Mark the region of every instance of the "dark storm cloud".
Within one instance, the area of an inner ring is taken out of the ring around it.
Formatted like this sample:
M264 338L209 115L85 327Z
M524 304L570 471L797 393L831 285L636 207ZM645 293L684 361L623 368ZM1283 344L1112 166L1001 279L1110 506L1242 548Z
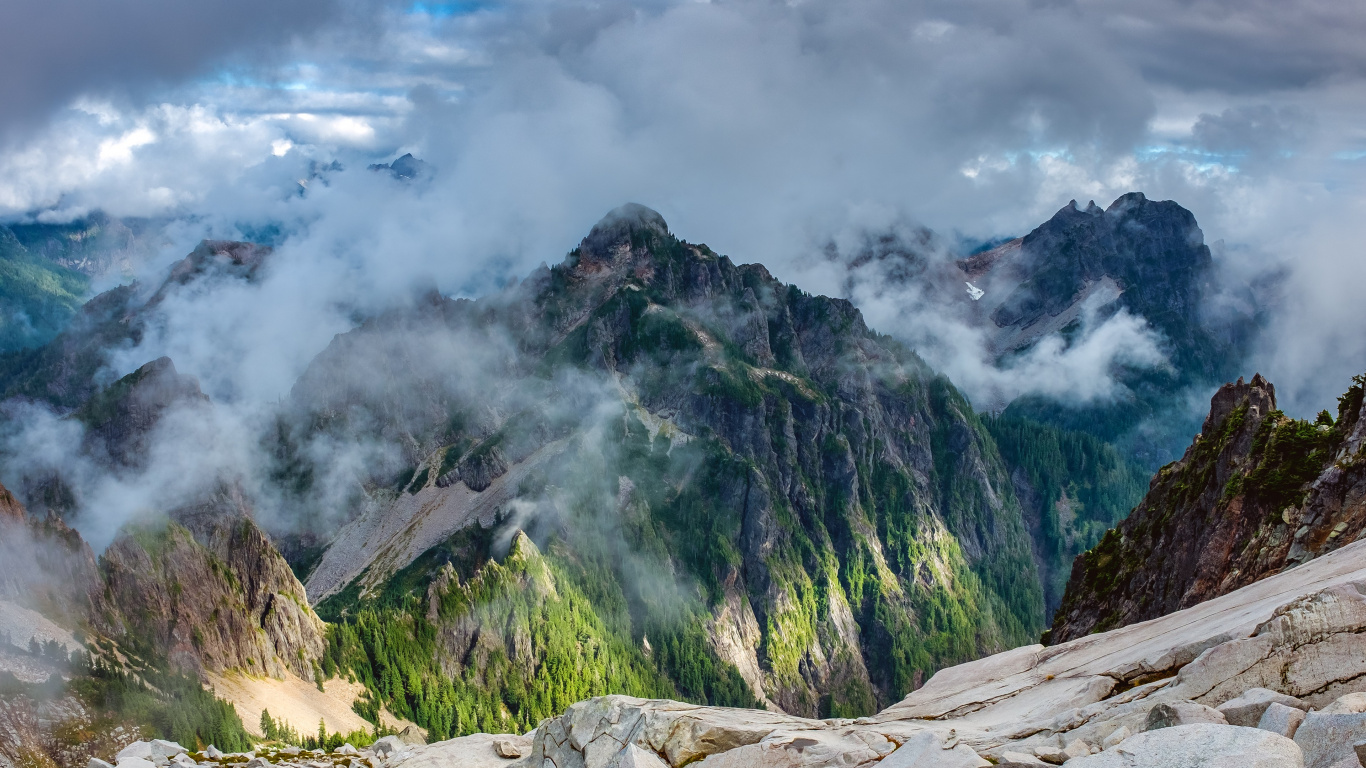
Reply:
M339 11L341 0L5 0L0 9L0 132L38 123L52 111L89 90L130 90L148 84L173 82L205 71L206 65L228 54L279 44L292 35L317 25Z
M1359 77L1366 73L1366 6L1347 0L1157 0L1143 3L1111 2L1077 4L1101 22L1099 29L1153 80L1188 89L1215 89L1238 93L1251 93L1277 89L1300 88L1343 76Z

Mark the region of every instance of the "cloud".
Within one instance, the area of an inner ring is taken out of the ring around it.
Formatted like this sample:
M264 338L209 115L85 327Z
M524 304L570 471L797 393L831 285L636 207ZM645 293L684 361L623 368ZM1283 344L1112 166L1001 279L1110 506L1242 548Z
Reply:
M984 404L1030 391L1086 399L1111 398L1115 365L1161 365L1160 343L1135 316L1091 317L1085 334L1069 345L1047 341L1005 371L989 364L981 336L908 295L852 286L822 257L826 243L910 221L922 222L951 241L1021 235L1073 198L1106 201L1131 190L1178 201L1196 213L1229 283L1285 275L1257 363L1300 412L1328 406L1351 372L1366 370L1366 349L1351 336L1358 251L1351 230L1366 200L1362 27L1366 12L1348 4L1177 2L959 2L499 3L449 15L392 5L375 9L311 0L285 6L241 5L149 3L112 19L106 4L61 2L21 6L32 40L51 40L59 11L76 20L64 50L46 54L30 41L5 49L19 25L0 24L0 65L32 73L32 84L0 80L13 125L38 126L0 151L0 217L67 221L85 211L170 218L166 245L138 274L150 286L202 237L272 237L278 250L258 283L217 282L166 301L140 347L111 356L111 370L122 374L163 353L196 378L234 421L250 426L286 397L313 357L360 319L412 301L415 287L433 282L447 295L482 296L563 255L602 213L630 199L658 208L675 232L818 293L845 293L863 308L873 328L900 335ZM343 457L338 446L314 445L319 456L337 456L338 480L369 462L394 462L391 445L380 443ZM413 184L364 170L408 151L430 162L431 175Z
M206 73L211 65L231 55L274 48L315 27L342 10L339 0L291 0L283 3L266 0L203 0L188 3L177 0L143 0L131 3L91 2L87 0L12 0L6 4L0 31L0 104L0 137L21 128L31 129L58 108L89 92L138 93L152 86Z

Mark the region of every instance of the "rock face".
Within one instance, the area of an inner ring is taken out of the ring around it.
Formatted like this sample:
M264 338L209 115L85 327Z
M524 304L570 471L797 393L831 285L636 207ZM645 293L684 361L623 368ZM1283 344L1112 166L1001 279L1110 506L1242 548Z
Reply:
M366 513L338 535L308 580L310 594L324 599L354 585L358 591L380 592L395 574L475 520L487 525L514 501L543 510L523 526L542 542L554 531L575 556L615 563L607 588L620 589L632 613L632 643L640 644L660 602L642 590L658 585L623 568L678 575L706 598L696 611L715 632L714 654L743 674L755 698L804 715L867 714L905 694L940 666L1024 641L1043 616L1041 591L1021 513L999 455L966 400L907 349L869 330L851 303L803 293L774 279L761 265L744 265L674 237L658 212L627 205L604 218L561 265L541 268L508 292L470 303L430 294L335 340L293 388L300 442L315 438L317 426L337 440L377 434L405 448L410 466L397 490L383 477ZM629 556L604 549L603 530L625 530Z
M307 680L314 679L316 662L325 648L324 626L309 606L304 589L270 541L251 520L239 491L224 488L203 506L174 513L171 519L133 527L120 535L101 557L100 565L112 609L107 621L138 641L150 642L176 666L201 672L240 669L249 674L283 677L288 671ZM175 520L194 526L194 532Z
M1291 420L1276 410L1275 388L1258 374L1250 381L1225 385L1215 394L1203 430L1182 458L1158 472L1144 501L1095 547L1077 559L1061 606L1056 615L1049 641L1055 643L1161 616L1229 592L1343 546L1366 532L1366 465L1359 456L1366 439L1366 425L1361 418L1363 389L1360 380L1341 398L1336 420L1323 413L1316 424Z

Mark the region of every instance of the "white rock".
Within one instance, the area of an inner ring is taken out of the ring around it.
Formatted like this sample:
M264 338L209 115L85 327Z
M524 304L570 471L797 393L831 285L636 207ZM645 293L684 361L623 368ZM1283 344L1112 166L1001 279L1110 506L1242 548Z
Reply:
M387 757L393 753L400 751L409 746L396 735L389 735L379 739L370 746L374 753L383 757Z
M219 760L225 755L213 745L209 745L204 752L205 756L212 760Z
M1064 761L1071 759L1090 755L1093 751L1091 746L1081 739L1073 739L1067 743L1063 750L1065 756Z
M1309 712L1295 732L1294 741L1302 749L1306 768L1330 768L1348 757L1356 758L1353 745L1366 739L1366 713L1341 713Z
M668 764L655 753L641 748L631 743L622 751L610 768L669 768Z
M1049 765L1032 754L1016 751L1007 750L1002 753L1002 762L1020 765L1043 766Z
M126 758L135 757L150 761L153 755L153 751L152 744L147 741L138 741L130 744L122 749L116 756L116 761L121 762Z
M1246 691L1239 696L1216 707L1225 717L1229 725L1255 727L1270 704L1277 703L1283 706L1307 711L1308 706L1300 699L1265 688L1255 687Z
M511 759L523 756L524 750L522 746L510 739L498 739L493 742L493 747L495 752L499 757Z
M879 764L879 768L980 768L991 764L966 745L958 742L956 736L946 739L931 731L922 731L909 738L894 752Z
M1366 693L1351 693L1340 697L1319 711L1324 714L1356 714L1366 712Z
M252 757L246 764L246 768L267 768L272 764L263 757Z
M1293 738L1298 728L1307 714L1302 710L1275 702L1271 702L1264 712L1257 726L1261 729L1276 733L1287 738Z
M187 749L178 743L160 739L154 739L151 742L153 749L161 752L169 757L177 754L188 753Z
M1159 729L1131 736L1120 746L1091 756L1075 758L1066 764L1066 768L1305 768L1304 758L1295 742L1272 733L1254 728L1215 724L1192 724Z
M751 744L709 755L698 764L698 768L822 768L833 765L861 765L874 762L887 755L894 754L895 745L880 735L873 733L861 733L852 729L828 730L780 731L772 733L757 744ZM592 761L588 761L588 768L594 768Z
M149 760L141 757L131 756L118 758L117 768L155 768L155 764Z
M1102 742L1102 749L1109 749L1122 743L1132 735L1127 726L1122 726L1109 733Z
M1229 724L1221 711L1189 700L1179 700L1159 704L1153 707L1148 714L1145 730L1155 730L1161 728L1201 723Z
M98 758L91 757L87 764L87 768L115 768L112 764Z
M1044 762L1052 764L1060 764L1066 761L1069 757L1062 748L1050 745L1040 745L1033 748L1034 755Z

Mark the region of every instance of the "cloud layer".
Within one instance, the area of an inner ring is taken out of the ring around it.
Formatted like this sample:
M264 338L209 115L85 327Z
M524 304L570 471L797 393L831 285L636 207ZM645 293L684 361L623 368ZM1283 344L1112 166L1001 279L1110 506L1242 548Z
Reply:
M100 208L117 215L168 217L167 246L140 274L151 285L201 237L270 237L279 247L261 283L224 285L169 301L141 346L110 358L119 375L165 353L225 409L219 434L236 435L287 394L310 360L357 318L410 299L415 287L434 282L448 295L482 295L565 253L602 213L629 199L660 209L675 232L818 293L846 293L866 310L873 327L902 335L982 402L1033 390L1080 398L1108 397L1112 364L1160 365L1156 342L1136 317L1113 316L1068 350L1043 344L1008 373L987 365L980 337L915 309L916 296L850 287L820 254L831 240L919 221L951 241L1021 235L1073 198L1106 203L1128 190L1178 201L1195 212L1228 282L1280 274L1280 293L1254 366L1276 382L1288 410L1301 416L1327 406L1366 365L1366 338L1355 331L1365 270L1357 224L1366 214L1366 11L1350 4L1158 0L1153 3L982 1L954 2L642 2L373 5L307 0L285 4L25 2L0 27L0 97L6 104L0 159L0 218L66 220ZM410 151L430 163L430 175L409 183L364 168Z

